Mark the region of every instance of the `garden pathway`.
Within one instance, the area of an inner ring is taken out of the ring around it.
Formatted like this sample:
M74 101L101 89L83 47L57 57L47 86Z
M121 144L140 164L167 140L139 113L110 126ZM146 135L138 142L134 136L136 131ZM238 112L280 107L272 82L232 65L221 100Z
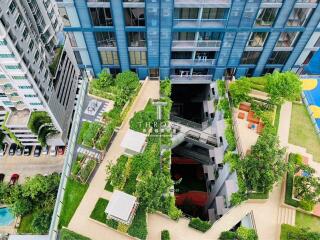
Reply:
M118 240L127 239L129 238L119 233L104 226L91 221L89 217L97 201L101 197L107 197L104 189L106 182L106 166L110 161L114 162L125 150L119 146L126 132L129 128L129 121L136 111L143 110L150 98L155 99L159 99L159 81L151 81L145 80L143 85L130 110L123 122L123 124L108 151L103 161L100 165L90 184L88 189L73 217L68 227L69 229L85 236L89 237L93 240L107 239Z

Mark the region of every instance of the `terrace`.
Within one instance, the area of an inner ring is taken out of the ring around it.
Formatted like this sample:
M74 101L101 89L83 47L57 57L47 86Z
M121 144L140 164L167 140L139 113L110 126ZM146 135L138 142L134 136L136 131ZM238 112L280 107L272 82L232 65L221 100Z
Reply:
M27 127L31 113L30 110L24 109L26 110L17 111L13 111L10 113L6 122L6 126L9 127L18 127L16 126L23 127Z

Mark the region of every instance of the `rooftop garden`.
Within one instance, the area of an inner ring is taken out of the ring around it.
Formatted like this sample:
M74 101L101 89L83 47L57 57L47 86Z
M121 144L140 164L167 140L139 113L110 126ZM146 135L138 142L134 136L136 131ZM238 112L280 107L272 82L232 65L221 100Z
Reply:
M90 238L85 237L79 234L69 230L65 228L63 228L60 233L60 239L63 240L90 240Z
M295 207L299 207L307 211L312 211L315 205L320 202L320 179L316 176L314 176L315 170L311 167L304 163L301 155L291 153L289 156L289 165L287 177L286 188L285 203L286 203Z
M47 112L43 111L36 111L32 112L28 123L28 127L32 132L33 133L38 136L38 140L41 145L42 146L46 146L48 137L57 134L58 132L54 126L50 117Z
M88 147L94 147L100 150L105 150L111 138L116 127L120 126L128 110L140 88L139 78L136 73L128 71L118 74L115 79L108 73L104 69L98 78L91 81L89 90L94 95L101 97L110 99L115 101L115 106L110 112L102 114L105 121L105 123L103 124L95 122L83 122L78 137L78 143ZM91 89L96 89L97 91L93 91Z
M316 133L312 122L309 114L304 104L293 103L292 108L290 128L289 137L289 142L295 145L301 146L307 149L307 152L313 155L313 159L318 162L320 162L320 140Z
M234 239L241 240L258 240L258 237L256 232L255 229L243 227L244 226L239 226L236 231L228 231L222 232L219 238L219 240L236 240Z
M18 230L19 233L28 233L43 234L47 233L50 225L52 212L54 207L56 195L57 194L60 178L59 174L55 173L47 176L37 175L31 178L26 179L25 183L21 184L10 185L7 183L0 183L0 204L4 204L9 206L15 216L20 216L22 217L20 226Z
M6 112L6 114L3 122L1 126L1 130L2 129L9 135L10 139L12 139L18 146L22 146L21 142L19 141L13 132L11 132L9 128L5 125L9 116L9 112ZM3 140L2 138L1 145L3 141Z
M320 218L315 216L310 215L299 211L297 211L296 214L296 220L295 222L296 226L303 228L307 228L311 230L309 231L314 231L320 233Z
M270 114L270 112L280 113L280 110L274 110L275 105L280 107L284 101L292 101L298 99L301 93L301 83L298 77L292 72L279 73L275 72L272 74L268 74L262 77L246 78L241 78L229 84L229 95L230 99L227 98L226 89L223 81L218 81L218 90L221 97L218 105L219 109L223 111L226 119L227 126L225 134L229 145L228 151L225 155L225 162L228 162L233 170L237 171L239 191L233 194L231 202L234 206L249 198L267 198L275 183L279 182L289 166L285 163L284 159L285 149L280 147L275 124L278 124L280 117L275 114ZM259 117L263 121L264 127L256 142L246 154L241 159L236 150L236 143L232 121L232 107L238 107L241 102L248 102L250 103L256 117ZM250 93L256 89L267 93L268 98L264 99L260 99Z
M49 66L50 73L54 76L55 76L58 66L61 56L61 55L63 51L63 46L61 46L57 47L54 51L55 51L54 59L53 57L51 64Z

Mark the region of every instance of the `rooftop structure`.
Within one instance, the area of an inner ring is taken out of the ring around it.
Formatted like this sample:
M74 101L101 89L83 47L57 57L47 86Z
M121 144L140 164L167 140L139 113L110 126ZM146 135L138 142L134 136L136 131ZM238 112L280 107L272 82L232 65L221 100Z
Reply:
M126 133L122 141L120 146L124 148L125 148L125 152L129 155L134 155L143 152L146 142L147 135L133 130L129 129Z
M115 190L112 195L111 199L108 204L107 208L105 210L107 217L123 223L129 225L132 221L134 217L138 204L137 199L135 196L133 196L121 191Z
M15 111L13 111L10 113L6 122L6 126L8 127L15 126L23 127L27 127L28 122L31 114L30 110L26 109L25 110Z

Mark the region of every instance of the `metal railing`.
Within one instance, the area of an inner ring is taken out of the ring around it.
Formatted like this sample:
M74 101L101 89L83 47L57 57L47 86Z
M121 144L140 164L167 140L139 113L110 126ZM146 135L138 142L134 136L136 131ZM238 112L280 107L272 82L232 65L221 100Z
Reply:
M231 2L231 0L175 0L175 4L191 4L193 3L198 5L201 4L218 4L216 5L225 4L230 4Z
M171 80L175 80L188 81L212 81L212 75L170 75Z
M71 131L68 146L67 153L66 153L59 187L55 205L50 227L49 232L49 240L56 240L58 236L58 226L61 212L63 205L63 200L68 177L69 177L73 160L74 151L76 146L77 135L81 120L81 116L88 83L87 77L83 75L82 85L81 83L78 101L76 107Z
M174 19L174 26L177 27L225 27L227 20L228 19Z
M197 59L171 59L171 64L173 65L177 65L181 66L183 65L188 66L193 65L210 66L215 65L216 59L199 59L195 58Z
M194 48L198 47L205 48L219 48L221 45L221 40L197 40L199 41L193 40L189 41L185 40L176 40L172 41L172 48Z

